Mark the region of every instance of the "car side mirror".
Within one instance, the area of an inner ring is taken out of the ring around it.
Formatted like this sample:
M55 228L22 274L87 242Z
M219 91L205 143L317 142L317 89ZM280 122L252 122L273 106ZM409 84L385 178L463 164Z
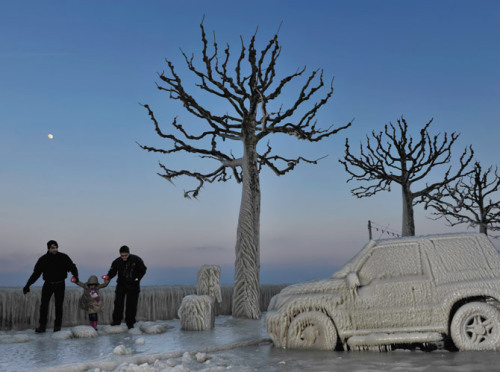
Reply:
M346 276L346 280L348 288L355 291L360 287L360 280L356 272L351 272Z

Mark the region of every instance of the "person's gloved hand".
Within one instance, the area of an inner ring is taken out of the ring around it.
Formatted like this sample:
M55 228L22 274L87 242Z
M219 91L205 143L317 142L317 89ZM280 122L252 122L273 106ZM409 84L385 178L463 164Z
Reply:
M105 280L109 280L109 276L107 275L102 275L102 277L101 278Z
M75 283L79 281L80 280L76 277L74 275L71 279L72 282Z
M25 285L27 286L23 287L23 294L27 294L30 290L29 286Z

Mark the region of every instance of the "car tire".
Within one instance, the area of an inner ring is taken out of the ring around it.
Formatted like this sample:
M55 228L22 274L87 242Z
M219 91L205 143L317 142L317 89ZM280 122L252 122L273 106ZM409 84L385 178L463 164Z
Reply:
M330 318L320 311L312 311L299 314L291 321L287 335L286 347L292 349L306 349L329 350L335 350L337 345L338 334L334 324Z
M500 311L491 305L483 302L471 302L460 307L453 317L450 327L451 338L458 349L463 351L468 350L496 350L500 349Z

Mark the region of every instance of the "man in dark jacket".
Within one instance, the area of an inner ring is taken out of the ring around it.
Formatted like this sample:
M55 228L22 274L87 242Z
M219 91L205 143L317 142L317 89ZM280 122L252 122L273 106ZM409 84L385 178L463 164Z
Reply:
M114 310L112 316L112 321L111 325L119 325L123 317L125 299L126 297L126 305L125 320L129 329L134 327L136 321L135 317L137 312L137 307L140 290L140 281L145 274L147 269L142 259L135 255L130 254L129 246L122 246L119 251L121 256L113 261L107 275L109 281L118 273L118 277L115 291Z
M62 322L63 310L63 303L65 291L65 281L68 271L72 273L74 277L78 279L78 272L77 268L68 255L58 251L58 243L54 240L47 241L47 253L39 258L35 265L34 270L23 289L23 293L26 294L30 291L29 287L43 274L44 283L42 288L42 292L40 308L39 327L34 330L38 333L45 333L46 327L48 310L50 298L54 293L55 301L55 313L54 332L60 331Z

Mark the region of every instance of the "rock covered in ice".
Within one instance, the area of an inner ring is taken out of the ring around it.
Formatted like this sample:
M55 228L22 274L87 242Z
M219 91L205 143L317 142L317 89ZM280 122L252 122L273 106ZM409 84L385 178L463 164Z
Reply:
M97 331L94 328L90 326L83 325L81 326L77 326L72 328L71 330L75 338L86 338L97 337L98 335Z
M145 322L140 325L140 330L145 333L148 334L158 334L165 333L169 328L173 328L173 327L166 324L158 324L154 322Z
M127 355L132 354L132 350L128 348L123 345L119 345L115 347L113 351L114 354L123 355Z
M30 340L30 336L26 334L17 334L13 336L13 342L16 343L21 343L28 342Z
M206 353L199 352L195 354L195 358L196 362L200 363L204 363L205 362L209 359Z
M159 369L157 368L162 366L152 366L146 363L139 365L132 363L124 363L120 365L115 369L114 368L114 372L153 372L162 370L164 369Z
M118 334L127 332L128 328L126 326L122 325L117 325L119 326L108 326L104 327L103 332L107 334Z
M191 331L204 331L214 328L215 320L214 298L207 295L197 296L199 295L189 295L184 298L179 309L178 313L181 323L181 329Z
M27 342L31 340L30 336L26 334L18 333L20 334L8 335L4 335L0 336L0 343L22 343Z
M145 343L145 339L141 337L141 338L136 339L135 344L140 345L144 345Z
M173 359L168 359L166 362L166 364L170 367L175 367L177 364L175 360Z
M141 330L137 328L133 327L135 328L128 329L127 333L133 335L138 335L142 334Z
M188 363L192 361L192 358L189 352L184 352L182 356L182 363Z
M220 282L221 271L220 266L216 265L202 265L198 272L197 283L197 295L206 295L214 297L217 303L221 303L222 301Z
M190 369L182 365L176 365L176 366L172 368L169 372L190 372Z

